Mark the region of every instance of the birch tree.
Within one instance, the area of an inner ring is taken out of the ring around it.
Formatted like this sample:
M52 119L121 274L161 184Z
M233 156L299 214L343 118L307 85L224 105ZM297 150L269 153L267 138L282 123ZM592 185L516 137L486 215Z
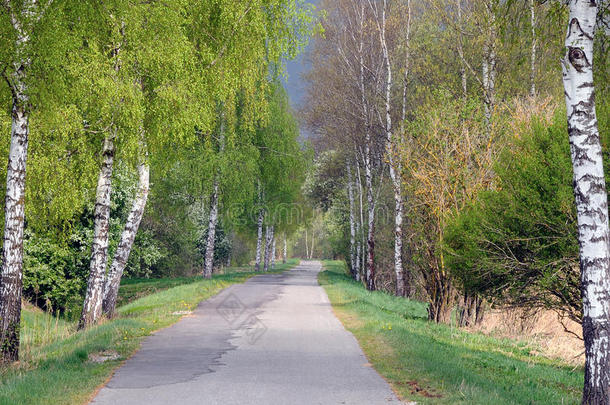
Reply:
M214 247L216 231L216 227L218 222L219 187L219 179L215 177L210 200L210 208L208 226L208 230L203 274L204 278L211 278L214 264ZM219 142L219 153L222 154L224 147L225 140L224 137L224 122L223 111L220 115Z
M369 0L369 3L377 15L381 14L380 21L377 17L377 24L386 74L384 97L385 122L384 125L386 148L386 155L389 165L390 178L393 186L395 207L394 218L394 270L396 277L396 296L405 296L405 281L402 256L402 248L403 232L402 228L404 203L402 194L401 165L396 158L396 153L395 138L393 134L392 119L392 65L390 59L390 52L388 42L386 36L386 26L387 0L383 0L380 13L377 9L376 3ZM403 121L406 113L406 85L407 77L405 77L405 85L403 88ZM410 30L410 1L407 5L408 10L407 27L407 44ZM408 67L406 67L405 73L408 77Z
M118 247L117 247L111 267L106 277L104 287L104 294L102 306L103 313L110 317L114 317L118 295L119 285L133 245L141 221L144 214L149 192L150 182L150 168L145 150L141 162L138 168L138 190L123 230Z
M568 130L574 174L574 190L577 214L583 306L583 331L586 359L583 404L610 404L610 352L610 303L608 299L610 288L610 257L607 195L605 182L600 139L596 116L593 76L593 43L598 8L596 1L570 0L569 5L569 20L565 44L566 50L562 65L568 120Z
M269 266L271 253L271 247L273 235L273 228L271 225L267 225L265 229L265 237L264 254L263 267L263 271L266 272L269 270Z
M276 239L274 234L273 237L271 251L271 269L275 269L276 255Z
M347 181L347 186L349 205L349 214L350 236L350 270L354 279L358 280L356 249L356 227L354 209L354 198L351 165L348 159L346 164L348 180Z
M23 264L23 233L24 229L26 168L30 127L29 123L31 110L30 97L29 71L33 56L31 43L36 27L45 16L53 1L40 3L34 0L12 1L4 0L1 5L7 15L12 28L13 54L12 60L4 69L2 74L11 92L12 98L10 147L9 152L5 201L5 216L1 274L0 279L0 349L3 363L19 360L19 336L21 313L21 299Z
M113 110L109 125L105 131L102 150L102 161L97 184L94 213L94 229L90 263L90 270L81 317L79 321L78 329L83 329L95 323L101 315L102 311L104 281L108 259L111 185L115 154L115 143L121 129L121 125L117 120L123 103L119 97L111 101ZM120 89L122 61L126 37L126 28L124 19L117 21L112 13L117 11L107 10L103 7L104 12L108 13L111 36L110 38L102 38L101 43L108 39L111 50L108 62L112 65L111 80L116 83L116 87Z
M284 232L283 237L283 244L282 263L285 264L286 264L287 260L287 237L286 232Z
M530 54L530 91L529 95L533 98L536 94L536 58L537 46L536 23L536 15L535 0L529 0L530 20L531 43Z
M256 249L255 268L257 272L261 270L261 262L263 255L262 248L263 250L263 233L264 215L264 211L261 207L259 210L257 222L257 245Z

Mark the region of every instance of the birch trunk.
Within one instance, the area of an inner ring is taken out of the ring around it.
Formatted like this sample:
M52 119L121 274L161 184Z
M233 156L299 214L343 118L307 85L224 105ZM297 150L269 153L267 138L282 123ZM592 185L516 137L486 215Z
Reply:
M565 43L566 55L562 61L564 86L568 118L568 129L574 173L574 190L577 215L583 306L583 333L586 357L584 386L582 404L610 404L610 357L609 353L610 321L609 295L610 291L610 255L607 195L604 175L602 153L596 115L593 76L593 40L595 33L597 6L595 1L570 0L569 5L569 24Z
M139 174L139 184L137 194L123 230L119 244L116 251L112 265L106 279L102 309L104 314L111 318L115 316L115 310L120 282L141 222L146 205L150 187L150 168L147 162L142 162L139 166L138 170Z
M210 201L210 209L208 225L208 230L204 263L203 277L208 279L212 277L214 261L214 252L216 228L218 220L218 191L219 185L217 180L214 180L213 190Z
M286 233L284 233L283 248L283 257L282 262L285 264L287 261L287 238Z
M316 230L312 229L311 238L311 247L310 252L309 259L312 259L314 256L314 251L315 235L315 231Z
M348 160L347 162L347 166L348 182L347 186L348 190L349 208L350 234L350 269L353 277L356 279L357 270L356 259L356 253L355 255L356 247L355 248L356 231L354 209L354 202L353 187L351 166Z
M496 41L497 37L495 12L491 1L487 0L485 4L485 8L487 16L488 31L486 37L483 49L482 76L485 116L485 121L488 137L491 133L492 121L492 116L495 108L497 56L496 53Z
M108 259L109 229L111 182L114 158L114 138L116 135L116 129L114 129L112 134L109 134L105 137L103 149L103 161L98 180L94 213L94 234L90 264L90 272L84 301L82 314L79 323L79 329L85 328L95 323L101 314L103 297L104 278Z
M365 248L364 219L363 191L360 168L360 164L358 162L356 166L357 171L357 175L359 200L359 221L357 225L357 230L359 237L358 244L356 248L357 261L358 270L357 275L357 281L360 281L361 279L362 272L365 267Z
M102 153L103 161L98 180L94 213L94 231L90 264L90 272L81 317L79 321L78 329L83 329L96 323L101 314L104 295L104 280L108 259L109 232L111 183L115 150L114 141L118 133L118 128L114 122L105 137ZM114 46L112 53L114 60L114 70L117 76L121 69L121 59L122 41ZM122 22L119 31L124 40L125 23Z
M537 50L536 27L536 21L535 4L534 0L529 0L530 16L531 40L530 63L530 96L533 98L536 94L536 87L535 83L536 75L536 56Z
M462 0L456 0L457 15L458 21L458 54L460 58L460 73L462 89L462 94L465 99L468 91L467 86L467 76L463 46L464 41L463 36L463 29L462 6ZM410 17L410 10L409 15Z
M216 229L218 221L218 210L219 190L218 173L217 173L214 180L213 189L210 202L210 210L208 226L208 231L204 263L203 277L208 279L212 277L214 262L215 240ZM224 113L221 112L220 117L219 141L220 145L218 153L222 153L224 149Z
M272 239L271 258L271 269L275 269L276 259L276 238L275 240L274 229L272 232Z
M367 198L368 220L367 245L366 277L365 275L366 286L368 290L372 291L376 289L375 282L375 258L374 254L375 246L375 206L372 181L372 174L370 154L370 148L367 146L367 155L370 155L366 158L365 169L366 189Z
M385 122L386 144L386 152L389 164L389 168L394 194L395 205L394 242L394 269L396 277L396 296L404 296L404 275L402 259L402 238L403 204L401 181L399 171L400 169L396 163L394 141L392 132L391 103L392 71L386 37L386 13L387 1L383 0L383 6L381 14L380 36L380 40L386 72L385 95Z
M26 166L28 147L30 103L26 81L31 61L26 55L26 48L30 42L30 38L14 15L10 15L13 27L17 33L16 47L17 57L10 78L6 78L12 92L11 129L11 137L7 170L5 205L5 221L2 256L2 272L0 276L0 348L3 363L17 361L19 357L19 342L23 265L23 239L24 225ZM27 5L23 13L28 13Z
M271 233L271 228L268 224L266 227L265 236L265 244L264 257L264 261L263 272L267 272L269 268L270 257L271 243L270 237Z
M305 258L308 259L309 259L310 255L309 254L308 234L307 228L305 228L305 243L306 253Z
M256 252L255 271L260 271L262 255L263 224L264 220L264 210L261 209L259 212L257 226L257 245Z
M371 139L369 124L369 115L368 106L366 100L364 73L365 68L363 51L364 47L363 32L364 34L364 2L361 3L360 26L360 40L358 52L359 60L359 83L361 103L365 137L364 165L368 216L367 249L367 254L365 275L366 287L370 290L375 290L375 258L374 254L375 242L374 238L375 232L375 210L372 175L372 162Z

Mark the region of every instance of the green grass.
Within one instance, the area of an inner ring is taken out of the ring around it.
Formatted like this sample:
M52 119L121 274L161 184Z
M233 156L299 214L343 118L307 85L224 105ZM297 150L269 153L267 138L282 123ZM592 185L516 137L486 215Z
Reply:
M163 278L155 279L126 279L122 280L117 301L117 307L123 306L144 296L150 295L179 285L183 285L201 281L201 276L193 276L191 277ZM223 270L219 275L225 274L248 273L252 271L252 267L231 267ZM281 272L284 267L278 267Z
M343 262L325 262L325 271L319 274L319 280L326 290L336 314L357 339L374 367L392 386L403 399L429 404L579 404L583 380L582 368L575 369L560 361L532 354L537 349L533 344L507 339L499 339L477 333L471 333L446 325L438 325L426 321L426 304L391 296L381 292L369 292L347 276Z
M154 331L174 323L182 317L173 313L193 309L199 302L212 296L232 284L239 283L256 274L238 269L215 276L211 279L191 278L172 280L127 281L121 288L123 302L137 296L141 297L119 308L119 317L102 323L85 331L75 332L75 324L61 320L32 307L27 307L23 312L21 351L23 360L17 365L2 370L0 377L0 405L41 404L49 405L86 403L93 395L96 389L108 379L114 369L137 350L142 339ZM120 355L121 359L99 364L88 361L89 355L113 349ZM278 265L275 271L280 272L296 265L299 261L293 260L284 265ZM147 292L155 292L149 295L141 296Z

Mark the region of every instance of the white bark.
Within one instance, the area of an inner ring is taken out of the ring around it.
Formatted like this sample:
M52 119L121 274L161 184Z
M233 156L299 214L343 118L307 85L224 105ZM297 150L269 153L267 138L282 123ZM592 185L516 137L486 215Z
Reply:
M392 75L392 70L386 38L386 15L387 1L383 0L383 7L381 13L381 23L379 27L379 32L380 40L386 72L385 93L385 121L386 153L389 164L390 175L393 187L395 204L394 249L394 269L396 277L396 294L399 296L404 296L404 274L402 260L402 235L403 207L402 188L400 174L401 169L395 156L395 149L394 140L392 132L391 103ZM403 103L403 112L405 107ZM407 74L408 70L404 72Z
M266 226L265 237L264 260L263 271L268 271L270 262L271 246L271 234L272 236L271 226L268 225Z
M497 33L495 11L493 7L493 1L486 0L485 5L487 24L487 29L485 41L483 48L482 73L483 94L485 114L485 120L488 136L491 135L492 117L495 107L496 85L497 63L496 47Z
M203 278L211 278L213 271L214 262L215 240L216 230L218 222L219 181L218 180L218 173L217 173L214 180L213 189L210 201L210 209L208 225L208 231L204 263ZM224 124L224 109L220 116L219 143L219 153L224 152Z
M411 26L411 0L407 0L407 14L405 46L405 69L403 77L402 111L401 118L403 125L406 119L407 103L407 89L409 76L410 64L410 48ZM458 9L461 10L461 6L458 1ZM402 140L402 133L401 138Z
M367 249L366 269L365 278L367 289L371 290L375 290L375 260L374 255L375 241L374 237L375 233L375 203L374 199L372 179L371 156L370 147L366 146L365 171L365 176L366 192L368 216Z
M366 242L365 244L364 223L364 213L363 194L362 180L360 168L360 164L357 162L356 166L357 172L357 176L358 188L357 186L359 201L359 221L357 225L357 230L359 237L358 244L356 248L357 264L358 271L357 274L357 281L360 281L363 269L365 269L365 250Z
M610 359L609 355L610 323L610 258L608 213L607 196L600 139L596 115L593 76L593 40L595 33L597 7L595 1L571 0L569 4L569 25L565 43L566 55L562 61L564 86L568 118L568 128L574 175L574 189L577 215L583 302L583 333L586 357L583 404L610 404Z
M311 240L311 247L309 255L309 259L312 259L314 256L314 252L315 234L315 228L312 227Z
M30 98L27 82L31 60L29 53L30 36L34 24L43 17L53 0L49 0L42 9L35 0L25 0L21 9L15 11L8 0L0 5L9 16L12 27L15 33L15 55L11 66L7 66L2 74L12 94L11 123L11 132L7 171L5 203L5 221L2 252L2 267L0 277L0 350L2 362L11 362L19 359L19 340L23 267L23 234L24 230L26 169L29 135Z
M90 271L86 293L83 306L83 310L79 324L79 329L85 328L97 322L101 314L103 297L104 278L107 264L108 254L111 182L114 158L114 138L117 134L115 129L112 134L107 134L104 141L103 152L103 161L98 180L94 213L94 234L90 264Z
M139 180L138 189L130 212L126 222L110 269L107 276L104 290L103 311L107 316L112 317L115 315L115 311L120 283L125 268L143 216L147 201L150 187L150 168L144 156L144 161L138 166Z
M262 208L259 212L257 226L257 243L256 254L255 267L255 271L260 271L261 267L262 254L263 242L263 229L264 215L264 211Z
M306 227L305 229L305 243L306 253L305 258L308 259L310 258L309 250L308 237L308 232Z
M468 84L467 79L467 75L465 63L465 59L463 47L464 42L463 35L463 25L462 8L462 4L463 0L456 0L457 13L458 23L458 54L460 58L460 73L462 89L462 94L465 99L468 91L467 86ZM409 20L410 18L410 7L409 9ZM404 120L404 114L403 117Z
M375 268L374 251L375 243L374 239L375 229L375 211L374 196L372 176L372 153L371 142L372 142L370 130L368 105L366 99L366 94L364 74L365 69L364 60L364 42L363 38L364 28L364 5L363 1L361 5L360 24L360 40L358 52L359 62L359 83L362 113L364 127L365 137L364 166L365 172L365 181L368 215L367 250L367 255L365 275L366 286L370 290L374 290Z
M529 0L530 16L531 40L530 63L530 96L533 97L536 95L536 87L535 83L536 75L536 56L537 50L536 27L536 19L535 0Z
M271 269L275 269L276 259L276 241L274 233L274 230L272 230L272 238L271 257Z
M282 262L285 264L287 261L287 238L286 233L284 233L283 244L283 255Z
M356 258L356 248L355 244L356 240L356 230L354 210L354 204L353 185L351 167L349 160L347 162L347 169L348 181L347 186L348 190L349 210L350 238L350 269L354 278L356 278L357 271Z
M2 256L2 273L0 279L0 347L3 362L9 362L18 360L19 339L23 266L23 238L24 224L26 167L29 131L29 97L26 82L26 73L30 65L30 60L25 55L29 39L28 34L22 31L14 16L12 16L13 25L18 35L16 43L18 58L14 65L11 77L7 80L12 92L11 131L11 137L7 170L5 205L5 221Z
M81 316L78 328L83 329L96 323L101 315L104 295L104 280L108 259L108 253L110 218L110 207L111 185L115 149L114 141L119 132L116 123L112 123L110 133L106 133L103 146L102 155L103 161L98 180L94 213L94 232L90 265L90 272ZM121 61L122 41L114 46L112 52L116 81L121 67ZM120 31L123 41L125 25L122 21Z
M208 279L212 276L214 261L214 257L215 237L218 220L218 195L219 185L217 180L215 180L213 186L212 194L210 198L210 210L208 224L208 232L207 236L204 263L203 277Z

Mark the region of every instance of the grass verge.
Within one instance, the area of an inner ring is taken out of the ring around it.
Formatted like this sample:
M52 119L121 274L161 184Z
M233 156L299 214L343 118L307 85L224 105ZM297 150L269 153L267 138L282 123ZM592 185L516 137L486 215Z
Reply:
M64 321L31 307L24 308L22 321L21 362L9 368L3 369L0 376L0 405L41 404L49 405L62 404L70 405L86 403L100 385L108 379L115 368L139 348L141 340L152 332L170 325L181 319L177 313L191 310L201 301L210 297L232 284L240 283L257 274L239 269L214 276L209 280L195 278L164 280L128 281L122 295L127 296L140 296L147 291L159 291L137 299L119 308L119 317L84 331L76 332L74 323ZM117 351L120 359L97 363L89 361L89 355L110 351ZM298 260L291 260L285 265L277 265L275 272L285 271L297 264Z
M319 274L319 282L325 288L335 312L346 328L354 334L373 366L392 386L402 399L415 401L419 404L579 404L584 375L582 368L575 369L560 361L533 354L540 349L527 342L496 338L477 333L472 333L447 325L434 324L427 321L425 304L396 297L380 292L369 292L347 275L343 261L324 262L325 271Z

